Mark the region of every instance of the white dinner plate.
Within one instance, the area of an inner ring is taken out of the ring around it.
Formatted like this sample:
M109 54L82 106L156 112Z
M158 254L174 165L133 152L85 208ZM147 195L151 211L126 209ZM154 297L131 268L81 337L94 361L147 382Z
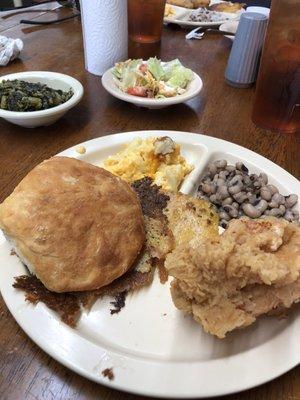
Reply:
M118 87L114 79L112 69L107 70L102 77L102 84L105 89L112 95L117 98L124 101L134 104L139 107L143 107L151 109L158 109L177 104L182 103L191 99L198 95L201 90L203 86L202 79L193 71L194 76L192 80L184 93L173 97L159 99L140 97L128 94L121 91Z
M189 316L185 316L173 306L169 290L169 282L163 285L156 279L150 286L127 296L125 308L118 314L110 315L110 298L105 298L96 302L89 313L84 312L76 329L72 329L60 321L57 315L41 303L35 306L24 301L24 293L12 287L14 277L26 273L26 269L16 256L10 255L10 246L1 235L0 242L0 289L5 302L17 322L33 341L51 356L72 370L89 379L113 388L144 395L174 398L202 398L227 394L244 390L266 382L286 372L300 363L300 321L299 308L295 308L285 320L272 317L262 317L251 327L231 333L226 339L220 340L208 334ZM77 145L64 151L59 155L74 157L97 165L108 156L119 150L123 144L137 137L169 136L181 145L182 153L189 163L194 164L196 168L183 185L183 192L193 194L203 170L210 160L225 158L231 163L241 159L252 172L257 173L264 171L268 174L270 183L276 184L283 194L294 193L300 195L300 182L287 172L269 160L245 148L216 138L185 132L163 131L148 131L117 134L102 137L83 143L87 151L83 156L74 151ZM115 379L110 381L101 374L104 369L113 367Z
M189 17L194 10L176 6L171 6L175 12L173 16L164 17L164 23L168 24L171 23L179 25L183 27L189 28L196 27L206 27L206 28L219 26L227 21L232 20L238 20L240 16L240 13L222 13L225 19L218 21L213 22L209 22L189 21Z

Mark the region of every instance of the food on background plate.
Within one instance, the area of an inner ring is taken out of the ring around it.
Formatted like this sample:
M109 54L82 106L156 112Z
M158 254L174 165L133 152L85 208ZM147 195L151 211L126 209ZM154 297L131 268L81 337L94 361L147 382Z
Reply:
M58 90L51 88L45 84L37 83L33 83L21 80L4 80L0 82L0 108L4 110L19 112L26 112L43 110L55 107L68 101L73 95L73 90L71 89L67 92L58 89Z
M171 291L173 302L177 308L191 314L196 321L203 325L204 331L223 339L227 333L237 328L246 327L253 323L260 315L281 312L289 308L295 303L300 302L300 227L293 223L273 217L269 217L265 219L252 220L245 217L239 220L231 221L227 230L218 238L211 240L200 240L184 244L178 247L167 257L165 265L170 275L175 278L171 284Z
M206 8L212 11L224 12L229 13L235 13L241 10L245 7L246 3L233 3L229 1L224 1L210 5L210 0L167 0L167 4L173 5L190 9Z
M167 18L171 18L175 16L175 11L173 7L171 5L167 4L166 4L164 13L164 17Z
M140 252L145 241L145 236L141 206L135 193L127 183L106 170L78 160L66 157L53 157L34 168L19 184L14 191L0 206L0 227L20 258L28 268L50 291L61 292L93 290L108 284L125 273L130 269Z
M214 11L212 11L206 8L199 8L196 10L192 11L192 12L189 16L188 20L195 22L213 22L226 21L231 19L231 17L226 13Z
M215 205L218 210L220 218L220 224L223 228L227 227L229 221L234 218L238 218L244 215L252 218L256 218L269 216L282 217L289 221L299 221L299 212L294 208L298 201L298 197L295 193L287 196L280 194L277 187L268 183L268 177L266 173L261 173L258 175L254 173L250 174L248 168L240 161L234 165L230 165L226 160L222 159L210 163L207 168L202 179L197 193L197 197L208 200Z
M170 137L152 137L145 139L137 138L125 145L123 149L117 153L108 157L104 162L102 166L114 174L119 176L128 182L132 182L140 179L144 177L149 177L153 179L154 183L166 190L171 191L177 191L183 180L193 169L180 154L180 146L174 142Z
M210 0L167 0L167 3L173 5L177 6L191 9L195 9L201 7L208 7L210 3Z
M240 11L247 5L244 3L235 3L224 1L225 2L216 3L209 6L208 9L213 11L229 13L235 13Z
M169 62L162 62L156 58L150 58L146 61L139 59L135 59L117 63L112 70L115 82L119 89L123 92L134 96L159 99L173 97L185 93L190 82L193 80L194 76L193 72L189 69L183 66L178 59L173 60Z

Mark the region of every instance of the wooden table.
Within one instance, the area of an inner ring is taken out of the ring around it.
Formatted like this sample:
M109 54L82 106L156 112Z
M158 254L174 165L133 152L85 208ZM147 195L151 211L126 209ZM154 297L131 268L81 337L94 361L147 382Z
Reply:
M105 92L98 77L85 72L80 22L78 18L54 25L38 27L17 25L18 16L14 16L16 22L0 29L0 33L15 38L23 38L25 47L19 60L0 70L1 74L30 70L49 70L70 74L81 81L85 89L83 101L56 124L47 128L28 130L0 121L0 202L8 195L29 170L41 161L74 144L106 134L132 130L163 129L178 130L202 133L240 144L265 156L300 178L300 142L299 137L268 132L257 128L252 123L250 118L254 89L234 89L224 83L224 72L231 45L229 39L211 35L200 41L186 41L182 30L172 27L165 28L161 51L163 59L180 58L184 64L196 71L204 80L204 88L199 97L185 104L174 106L162 111L140 109L115 99ZM88 381L65 368L52 359L35 345L18 326L0 297L0 400L59 399L63 400L116 399L137 399L137 396L114 391ZM227 397L228 400L300 400L300 366L272 382L252 390ZM70 15L70 10L62 10L52 13L31 15L32 18L49 19Z

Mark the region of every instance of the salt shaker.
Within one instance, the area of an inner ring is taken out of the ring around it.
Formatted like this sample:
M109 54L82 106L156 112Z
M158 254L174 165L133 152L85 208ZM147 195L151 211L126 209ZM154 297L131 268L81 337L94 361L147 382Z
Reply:
M250 87L256 81L260 57L264 41L268 21L268 17L260 13L244 12L241 16L237 31L235 37L225 73L225 78L227 83L233 86L243 88Z

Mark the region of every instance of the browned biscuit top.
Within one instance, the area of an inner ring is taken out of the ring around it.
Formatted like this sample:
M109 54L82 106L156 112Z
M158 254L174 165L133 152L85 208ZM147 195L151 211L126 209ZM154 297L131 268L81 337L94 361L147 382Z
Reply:
M24 178L14 191L0 206L0 226L13 243L24 262L35 271L37 276L49 290L59 292L93 290L108 284L123 274L132 266L144 243L145 237L141 207L136 195L127 183L105 170L82 161L66 157L53 157L37 166Z

